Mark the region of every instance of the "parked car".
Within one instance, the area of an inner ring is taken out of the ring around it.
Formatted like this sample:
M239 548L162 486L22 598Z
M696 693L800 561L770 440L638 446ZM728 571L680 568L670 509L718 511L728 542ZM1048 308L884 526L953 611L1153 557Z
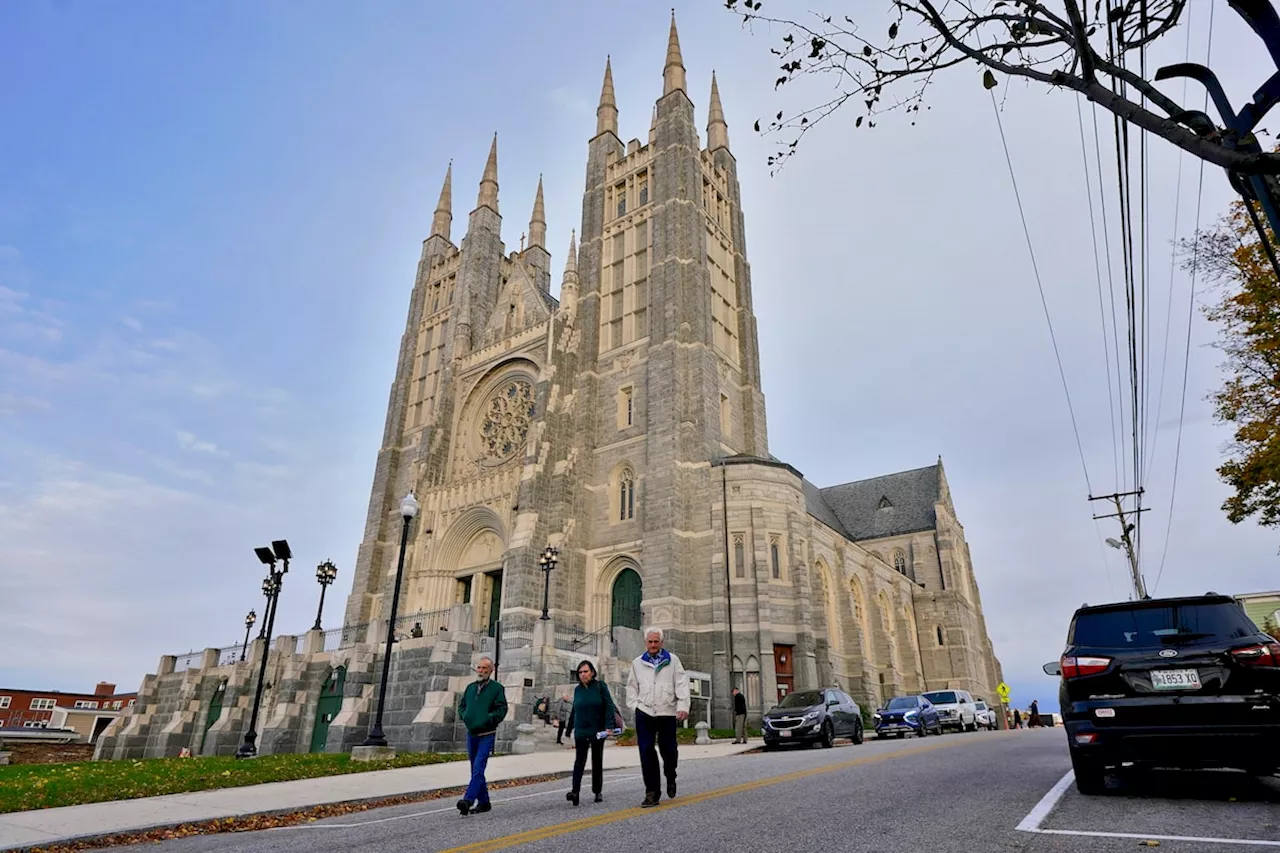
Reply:
M836 688L813 689L791 692L776 706L763 715L762 730L765 748L772 749L784 744L799 743L810 744L819 743L828 748L832 746L835 738L849 737L855 745L864 741L863 725L859 706L848 694Z
M933 690L922 695L937 708L942 727L960 731L975 731L977 727L977 713L973 698L966 690Z
M931 733L941 735L943 731L937 710L925 697L917 695L893 697L873 714L873 722L877 738L884 738L893 735L901 738L909 733L922 738Z
M1280 771L1280 642L1260 631L1235 599L1211 593L1202 596L1145 600L1080 608L1073 614L1062 659L1044 666L1046 673L1061 676L1060 701L1077 788L1083 795L1099 794L1105 787L1105 773L1121 764L1183 768L1233 768L1264 775Z
M987 706L984 700L975 700L975 715L977 727L981 729L993 730L997 728L996 716L996 712Z

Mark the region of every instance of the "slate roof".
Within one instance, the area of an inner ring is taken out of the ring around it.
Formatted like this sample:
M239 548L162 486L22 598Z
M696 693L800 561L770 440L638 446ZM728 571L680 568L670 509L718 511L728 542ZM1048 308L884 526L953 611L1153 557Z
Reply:
M937 525L934 506L939 499L939 467L936 465L821 489L812 499L806 482L806 497L811 514L828 524L827 515L834 515L840 525L831 525L854 541L873 539L931 529ZM887 500L888 506L881 508L882 501Z

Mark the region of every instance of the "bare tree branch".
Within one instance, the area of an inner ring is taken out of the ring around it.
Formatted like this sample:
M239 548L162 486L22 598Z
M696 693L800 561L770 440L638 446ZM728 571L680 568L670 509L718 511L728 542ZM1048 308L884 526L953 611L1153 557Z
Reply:
M833 78L839 94L788 115L784 109L773 120L756 122L756 131L790 138L769 160L776 168L794 154L802 137L814 126L854 102L864 107L854 126L875 126L877 118L886 112L918 113L935 74L967 63L982 69L985 88L999 86L997 75L1027 79L1051 88L1073 91L1124 120L1157 135L1209 163L1240 174L1280 175L1280 153L1240 151L1234 134L1214 125L1200 112L1190 112L1126 64L1125 56L1154 42L1180 25L1187 0L1094 0L1091 20L1084 0L1062 0L1065 16L1040 0L946 0L889 0L892 17L886 40L872 38L851 16L815 15L811 22L770 17L761 12L765 0L725 0L728 9L742 13L744 26L766 24L782 28L781 44L770 51L782 61L775 89L807 76Z

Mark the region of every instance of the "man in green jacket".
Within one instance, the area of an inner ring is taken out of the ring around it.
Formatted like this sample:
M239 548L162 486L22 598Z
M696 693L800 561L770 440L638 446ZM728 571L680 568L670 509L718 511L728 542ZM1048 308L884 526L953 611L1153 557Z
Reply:
M494 664L489 657L480 658L476 668L478 679L465 688L457 713L468 730L467 747L471 771L471 779L464 795L457 803L457 808L464 817L471 812L481 813L491 811L491 806L485 776L487 762L495 744L497 727L506 716L508 707L503 686L491 678Z

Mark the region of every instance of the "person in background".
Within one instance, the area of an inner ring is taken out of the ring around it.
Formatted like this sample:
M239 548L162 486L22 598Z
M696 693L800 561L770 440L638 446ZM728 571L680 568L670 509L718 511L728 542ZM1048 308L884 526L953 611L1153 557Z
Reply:
M412 638L422 638L424 634L421 624L416 622L411 630L410 634Z
M641 808L658 806L661 795L661 775L666 775L666 789L669 799L677 796L676 771L678 756L676 728L678 722L687 719L690 706L690 684L684 668L679 658L664 648L664 635L661 629L651 628L645 632L646 652L632 661L628 678L627 691L628 704L635 711L635 725L646 793ZM662 756L661 774L655 743Z
M591 661L585 660L579 664L577 671L579 682L574 691L571 709L567 724L573 734L576 750L571 789L565 798L575 806L579 804L581 783L587 757L590 752L592 767L591 781L595 802L602 802L603 766L603 747L608 734L615 728L616 706L607 685L597 677L597 672Z
M489 657L482 657L476 666L477 680L468 685L464 691L458 710L459 716L467 728L467 748L471 771L470 781L462 799L458 800L456 806L464 817L471 812L482 813L492 810L485 775L487 762L496 741L496 729L509 712L504 687L492 678L493 662Z
M1038 700L1033 700L1029 709L1029 716L1028 727L1041 727L1043 724L1041 720L1038 704Z
M1022 719L1020 711L1018 709L1014 709L1013 714L1013 729L1022 729Z
M747 743L746 725L747 721L747 706L745 697L736 686L732 691L734 704L733 713L733 719L735 735L734 744Z
M556 743L560 746L563 742L563 736L571 714L573 703L569 693L566 691L558 701L556 707L556 717L558 722L557 737Z

